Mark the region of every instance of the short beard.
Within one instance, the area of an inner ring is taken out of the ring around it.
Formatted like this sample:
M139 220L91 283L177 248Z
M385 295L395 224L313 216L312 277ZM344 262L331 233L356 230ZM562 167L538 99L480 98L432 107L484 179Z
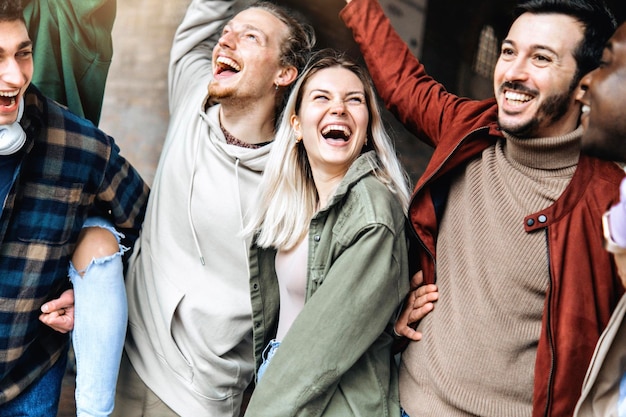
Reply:
M227 88L220 87L215 81L216 80L211 80L208 86L208 93L211 100L219 101L219 100L230 97L232 94L232 90Z
M509 134L518 138L532 138L537 137L540 124L545 120L550 124L555 123L565 116L569 109L572 96L577 88L578 82L572 82L569 87L568 91L565 93L548 97L546 101L539 107L535 116L528 123L518 126L507 127L501 126L502 130Z

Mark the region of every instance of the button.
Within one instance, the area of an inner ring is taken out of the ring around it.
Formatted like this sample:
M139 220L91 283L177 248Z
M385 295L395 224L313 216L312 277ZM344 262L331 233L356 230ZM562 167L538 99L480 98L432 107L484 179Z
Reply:
M538 219L540 223L546 223L547 221L547 216L546 216L542 214L543 215L539 215Z
M535 222L534 219L528 219L527 221L527 225L529 226L533 226Z
M260 328L261 324L260 322L255 322L255 328L258 328L256 329Z
M320 240L320 236L319 235L315 235L314 237L314 241L317 242L321 241Z
M259 284L255 283L254 282L253 287L254 290L258 290L258 285Z

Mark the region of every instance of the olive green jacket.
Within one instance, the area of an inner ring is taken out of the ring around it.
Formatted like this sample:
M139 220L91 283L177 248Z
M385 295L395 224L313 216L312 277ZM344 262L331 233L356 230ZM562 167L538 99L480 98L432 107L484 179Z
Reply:
M306 303L283 340L263 378L256 388L246 413L249 417L318 416L364 416L379 417L400 415L397 372L391 349L393 340L392 331L398 308L409 290L409 278L404 215L400 203L374 175L369 159L371 154L359 157L351 167L328 206L316 214L310 222ZM253 246L251 254L251 295L253 315L254 347L257 370L262 361L262 352L269 341L275 336L279 309L279 292L275 269L275 250L263 250Z

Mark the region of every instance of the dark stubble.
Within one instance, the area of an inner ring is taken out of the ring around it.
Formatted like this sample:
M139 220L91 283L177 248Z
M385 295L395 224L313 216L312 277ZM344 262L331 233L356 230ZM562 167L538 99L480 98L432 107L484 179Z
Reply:
M578 82L572 81L567 91L561 94L552 95L545 100L538 109L534 117L525 124L517 126L501 126L504 131L518 138L533 138L538 136L538 131L541 124L545 121L551 124L557 122L563 118L568 111L571 101L572 96L577 87ZM527 88L521 85L514 83L505 83L500 88L506 88L521 92L528 92Z

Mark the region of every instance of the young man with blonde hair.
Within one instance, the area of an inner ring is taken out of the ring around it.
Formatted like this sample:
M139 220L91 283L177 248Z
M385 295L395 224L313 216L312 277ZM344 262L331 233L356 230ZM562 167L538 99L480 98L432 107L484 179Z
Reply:
M250 384L254 371L251 310L249 291L248 251L250 242L242 237L241 231L249 212L255 209L256 193L274 135L274 127L286 93L304 65L314 41L312 30L275 4L234 1L193 0L175 35L169 71L170 124L153 185L142 233L131 259L126 281L129 301L129 329L120 374L114 415L122 417L145 416L239 416L245 388Z

